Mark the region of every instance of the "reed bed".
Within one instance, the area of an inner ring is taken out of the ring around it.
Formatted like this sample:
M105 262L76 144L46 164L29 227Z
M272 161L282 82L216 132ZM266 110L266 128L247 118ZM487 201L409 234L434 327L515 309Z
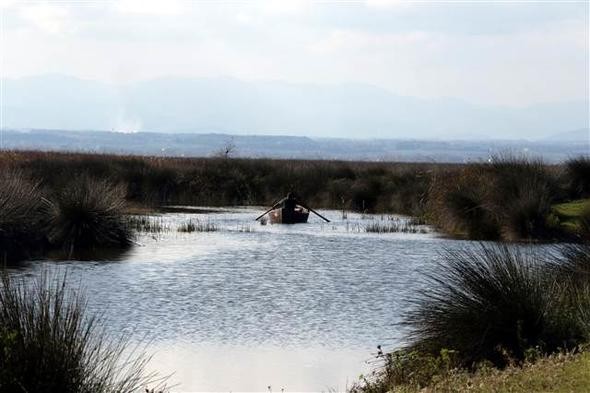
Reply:
M206 221L195 220L189 219L189 220L179 225L178 232L188 233L197 232L215 232L219 230L218 226L213 222L208 220Z
M11 203L22 200L22 208L31 218L49 212L50 230L55 242L65 242L62 248L82 246L85 240L79 237L64 241L82 225L65 227L66 222L92 215L93 205L124 202L144 208L166 205L271 205L279 196L295 189L301 198L314 207L338 209L345 217L348 211L371 213L395 213L419 217L449 234L470 239L514 241L577 241L590 235L584 226L569 227L556 219L552 211L552 205L588 196L588 157L573 158L560 166L549 166L538 160L507 155L495 157L489 162L463 165L252 159L148 157L44 152L0 152L0 166L4 173L18 173L24 194L22 198L13 198ZM98 243L124 243L124 233L117 219L112 220L105 212L98 214L103 222L112 221L113 231L103 239L97 230L91 237ZM4 238L13 238L13 251L22 248L18 244L26 241L25 237L16 235L23 225L4 230ZM0 184L6 202L11 189L10 181L4 180ZM88 178L95 182L96 192L88 193ZM28 225L23 230L35 238L32 228L42 226ZM27 201L34 194L40 194L31 208ZM72 198L88 198L84 203ZM49 204L39 204L39 200L48 200ZM47 227L36 231L43 235ZM42 240L29 243L44 244ZM109 184L108 189L101 182Z
M140 205L154 206L167 205L221 206L238 205L270 205L280 196L295 189L300 197L314 207L343 209L359 211L394 211L406 214L417 214L423 210L422 197L427 190L430 177L433 171L454 165L440 164L388 163L304 160L242 159L151 157L21 151L0 152L0 166L10 166L23 171L35 179L43 179L49 187L58 189L63 187L69 178L85 174L98 179L104 179L127 186L127 201Z
M143 215L136 215L132 216L126 216L126 224L130 231L142 233L162 233L170 231L170 227L169 224L165 223L162 217Z
M427 233L426 228L413 224L407 220L397 219L390 219L386 221L375 221L364 226L364 228L366 233Z
M585 198L590 197L590 156L581 156L570 159L566 162L565 169L568 190L572 199Z
M255 230L251 225L247 224L239 224L237 227L237 232L246 233L256 232L255 231Z
M551 212L551 207L560 197L557 175L539 160L509 156L494 157L491 163L474 164L466 165L457 171L435 178L431 185L428 202L428 217L440 228L449 233L459 234L471 239L517 241L539 239L553 239L563 235L558 228L552 225L547 219Z

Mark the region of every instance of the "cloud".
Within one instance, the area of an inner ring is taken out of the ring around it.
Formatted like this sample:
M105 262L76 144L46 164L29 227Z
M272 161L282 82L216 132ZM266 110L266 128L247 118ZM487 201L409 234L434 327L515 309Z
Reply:
M23 6L19 8L21 18L35 28L40 30L46 33L55 34L63 32L67 27L69 31L73 30L70 24L68 25L69 16L68 8L55 6L48 3L40 3L38 4L32 4Z
M228 76L247 80L276 79L294 83L369 83L401 94L424 97L455 96L474 102L521 105L544 101L577 99L584 95L588 43L583 19L576 7L544 4L540 6L458 5L415 6L405 1L378 0L322 1L314 2L310 0L256 1L121 0L102 3L58 2L13 3L5 15L3 73L9 77L48 73L59 73L100 80L122 82L162 77L211 77Z
M114 9L119 12L125 14L163 15L167 16L174 15L179 15L185 11L185 6L187 2L182 2L178 0L120 0L114 3Z
M366 0L365 4L366 4L367 7L374 8L388 8L388 9L396 7L398 8L401 7L406 7L412 4L411 3L411 2L407 0Z
M314 3L310 0L262 0L257 2L261 10L265 13L273 15L295 15L303 13L311 9Z

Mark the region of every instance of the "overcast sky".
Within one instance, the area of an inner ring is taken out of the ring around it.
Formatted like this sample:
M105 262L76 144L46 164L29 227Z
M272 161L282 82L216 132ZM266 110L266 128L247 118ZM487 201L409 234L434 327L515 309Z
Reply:
M536 103L588 99L588 1L527 2L523 1L497 2L458 1L452 2L412 2L385 0L333 1L191 1L169 0L75 1L24 1L0 0L2 4L2 76L10 78L52 73L117 83L161 77L233 77L245 80L277 80L295 83L367 83L387 89L397 94L419 97L457 97L473 103L525 107Z

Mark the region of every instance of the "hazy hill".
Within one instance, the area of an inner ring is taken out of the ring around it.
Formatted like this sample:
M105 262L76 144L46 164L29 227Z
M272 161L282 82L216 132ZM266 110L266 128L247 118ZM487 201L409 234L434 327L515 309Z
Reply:
M544 139L547 141L554 141L583 142L590 143L590 128L583 128L581 129L573 130L550 135Z
M92 131L33 130L4 130L2 140L4 148L26 150L30 149L171 156L208 156L217 155L228 146L232 147L230 156L235 157L262 157L281 158L389 161L456 162L487 160L491 155L508 152L520 155L541 156L548 162L560 161L576 155L588 154L590 146L588 141L538 141L516 140L456 140L374 139L315 138L292 136L278 136L206 134L141 133L129 133Z
M372 138L451 138L472 139L495 138L541 138L560 131L587 127L588 105L584 102L544 104L521 109L476 106L460 100L448 98L430 100L399 96L381 88L357 84L333 85L289 84L278 82L246 82L230 78L212 79L160 79L119 86L56 75L49 75L4 81L4 124L6 128L91 129L173 132L212 132L238 134L304 135L317 137Z

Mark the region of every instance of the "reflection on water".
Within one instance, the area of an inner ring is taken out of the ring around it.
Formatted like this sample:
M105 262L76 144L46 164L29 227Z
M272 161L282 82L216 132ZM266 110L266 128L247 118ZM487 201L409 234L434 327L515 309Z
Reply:
M260 211L252 209L239 209L233 211L202 214L168 213L161 218L173 230L163 233L141 235L137 245L118 262L48 262L31 264L19 273L36 273L42 265L56 270L67 267L69 280L82 283L87 290L91 309L105 313L112 331L133 331L136 337L148 337L157 351L153 366L165 372L175 370L174 380L181 382L178 391L239 391L266 390L269 384L277 391L344 389L369 367L363 363L378 344L395 345L402 336L397 326L404 296L421 288L423 273L436 263L438 251L464 243L441 238L432 233L420 234L380 234L364 233L365 224L388 217L349 215L347 220L342 220L340 211L321 211L333 223L322 223L318 217L311 217L308 224L292 225L261 225L253 221ZM173 229L190 219L212 220L219 229L215 232L179 233Z

